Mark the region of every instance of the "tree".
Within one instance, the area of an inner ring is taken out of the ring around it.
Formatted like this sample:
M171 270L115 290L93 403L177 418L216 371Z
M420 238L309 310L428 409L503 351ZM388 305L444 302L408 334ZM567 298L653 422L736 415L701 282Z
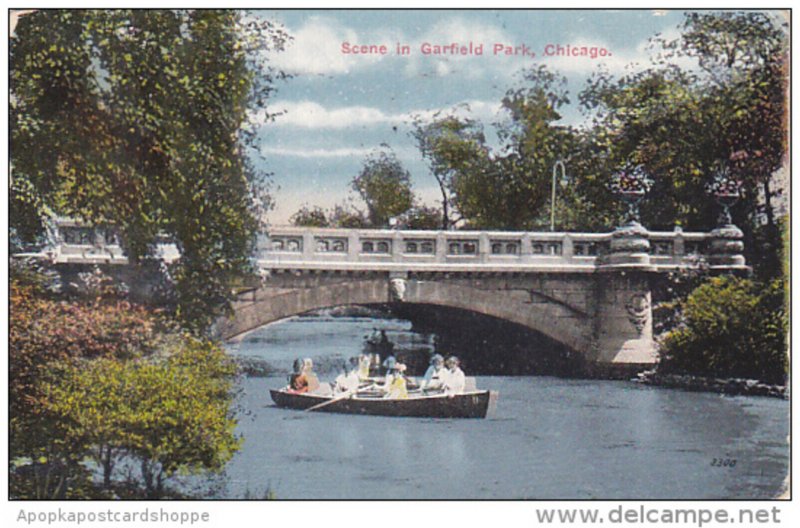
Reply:
M63 424L64 440L76 451L82 446L103 470L104 489L111 490L114 465L119 459L132 457L138 460L146 498L157 499L163 496L167 479L178 471L216 470L222 467L240 445L233 432L236 423L230 413L232 378L236 371L234 364L218 346L187 337L165 356L135 361L121 361L115 358L102 358L90 361L79 360L56 366L43 384L45 411Z
M357 229L369 227L369 222L362 211L355 208L346 202L335 205L329 213L329 218L332 226L342 228L353 228Z
M153 499L164 492L164 481L178 470L217 470L238 446L231 411L234 365L219 346L176 331L174 325L143 307L109 295L98 280L97 296L85 301L71 301L55 298L41 284L46 280L33 272L14 273L11 283L11 314L9 332L9 422L12 495L18 498L40 499L96 497L86 459L93 459L103 473L104 498L113 487L113 472L118 459L139 459L146 494Z
M303 205L290 219L291 225L306 227L330 227L330 223L326 216L325 212L321 207L316 206L312 209L307 205Z
M396 217L402 214L413 206L414 196L411 187L410 175L391 150L382 150L369 155L365 160L361 171L352 181L351 186L360 196L366 204L369 223L373 227L383 227L387 226L391 217Z
M255 173L247 152L255 133L248 128L247 113L250 107L263 105L281 74L258 62L264 49L281 49L287 35L270 23L225 10L50 10L31 13L19 22L10 50L12 202L22 213L14 219L17 234L30 239L41 227L33 224L47 210L95 223L112 223L121 229L127 254L135 263L152 254L158 237L166 235L175 241L182 255L170 273L175 283L178 316L186 327L201 333L227 305L232 295L228 284L234 276L250 273L249 260L264 202L263 178Z
M15 489L27 489L25 496L37 499L62 497L86 478L86 473L80 465L86 452L84 440L70 435L70 424L47 410L48 393L41 383L52 375L54 365L79 359L114 358L118 360L130 360L151 354L164 342L160 334L168 327L158 317L141 307L123 300L95 299L89 302L67 302L43 297L40 280L23 282L15 275L10 286L9 367L9 408L10 458L17 461L28 460L25 470L15 471Z
M783 287L777 279L765 288L750 280L726 276L713 278L696 288L681 306L681 325L667 334L661 346L661 368L666 371L724 377L756 378L769 383L785 383L788 366L786 331L788 322Z
M423 157L428 160L432 172L437 182L441 195L441 229L446 230L452 225L450 208L453 201L452 192L452 178L460 172L470 172L477 163L485 158L485 137L481 126L472 119L460 119L451 115L443 115L437 112L429 123L419 116L414 119L412 135L415 139Z
M302 206L290 219L291 225L309 227L363 228L369 227L369 222L362 212L345 203L336 205L328 211L318 206L311 208L307 205Z
M433 207L423 206L416 206L409 210L401 219L401 227L405 229L420 230L430 230L441 229L441 222L443 218L443 214L441 210Z
M582 104L594 118L594 133L597 143L607 150L607 166L613 170L627 162L643 165L656 181L650 193L658 200L647 200L642 207L643 220L649 228L670 228L675 222L699 229L710 229L716 225L719 208L708 195L707 188L717 170L725 167L741 182L743 199L734 210L734 219L745 232L748 257L760 275L766 278L778 273L779 232L772 212L773 175L785 158L788 128L786 120L787 53L788 45L785 24L779 24L765 14L752 12L724 12L720 13L688 13L681 27L681 37L673 41L657 40L664 49L651 69L614 79L605 72L595 76L581 95ZM700 69L681 68L676 63L677 58L697 60ZM766 229L760 229L761 218L766 219Z
M450 116L438 117L429 123L416 120L414 135L424 157L428 159L443 195L443 226L452 222L447 204L454 206L468 226L481 229L529 229L544 223L549 213L545 207L549 201L551 174L554 161L568 157L574 148L573 130L555 123L561 118L558 109L568 102L565 79L557 76L542 66L524 71L524 85L508 90L501 103L509 118L495 127L502 145L499 151L492 151L487 144L482 128L476 121Z

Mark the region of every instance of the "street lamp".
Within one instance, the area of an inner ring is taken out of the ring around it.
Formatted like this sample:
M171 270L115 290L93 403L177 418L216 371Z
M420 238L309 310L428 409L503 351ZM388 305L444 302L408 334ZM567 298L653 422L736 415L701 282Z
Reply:
M566 182L565 166L562 160L557 160L553 166L552 176L551 197L551 207L550 230L551 232L554 231L555 223L555 211L556 189L557 170L560 166L561 172L562 181Z

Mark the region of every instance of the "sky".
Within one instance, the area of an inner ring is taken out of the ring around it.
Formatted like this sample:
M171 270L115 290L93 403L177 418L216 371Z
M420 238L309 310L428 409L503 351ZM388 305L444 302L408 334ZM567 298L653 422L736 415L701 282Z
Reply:
M591 73L602 67L616 74L649 66L648 40L658 33L675 39L683 11L649 10L552 10L530 11L508 10L301 10L257 11L252 14L278 22L293 38L284 52L269 54L270 63L293 76L277 84L277 91L267 105L267 112L283 112L273 120L266 119L263 111L251 113L250 119L259 126L259 148L266 161L258 161L259 168L272 173L274 208L268 219L274 225L285 224L302 205L329 207L349 200L363 210L363 205L350 188L350 181L358 174L367 155L387 143L411 175L413 187L421 203L435 206L439 191L436 182L409 134L413 117L455 111L481 121L490 133L492 123L505 119L499 104L507 89L521 86L520 71L543 64L567 77L571 103L561 111L563 124L579 125L584 119L577 106L577 95ZM483 46L483 54L462 55L422 53L429 46ZM568 46L596 48L598 56L564 57L544 53ZM360 54L344 53L343 45L386 46L387 53ZM409 46L409 54L396 53L398 44Z

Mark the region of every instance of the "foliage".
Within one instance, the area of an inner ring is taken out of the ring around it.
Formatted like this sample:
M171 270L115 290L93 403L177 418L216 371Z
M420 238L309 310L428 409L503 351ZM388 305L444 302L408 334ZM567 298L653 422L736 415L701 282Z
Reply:
M110 488L115 463L122 457L132 457L139 462L146 498L156 499L162 496L166 479L178 472L220 469L238 447L239 443L233 433L235 422L230 415L231 378L237 370L221 349L213 344L186 337L176 350L164 357L126 361L110 358L74 361L55 371L44 385L46 412L65 424L63 440L75 449L82 445L104 471L104 487Z
M592 135L597 146L606 151L603 173L610 174L626 163L640 164L655 180L650 195L658 198L642 202L642 220L648 227L668 229L677 223L699 229L710 229L716 225L719 208L706 192L719 170L728 170L741 185L742 199L733 210L734 220L745 232L749 260L755 263L759 277L775 277L780 272L777 257L780 237L771 204L775 194L773 176L785 160L788 129L786 115L788 71L788 40L786 27L763 13L751 12L687 13L678 40L655 39L654 44L662 49L651 68L615 79L605 71L595 75L580 96L583 107L593 119ZM762 219L767 221L767 247L758 247L752 243ZM679 67L678 61L696 61L696 68Z
M79 465L82 458L81 444L67 441L65 424L48 413L45 407L46 396L40 382L50 375L53 364L80 358L105 358L130 359L153 353L162 341L159 333L166 327L159 317L138 306L123 300L94 299L90 302L66 302L43 296L44 291L33 273L13 275L10 285L9 365L9 416L10 458L29 462L19 470L17 477L25 473L26 484L20 484L30 498L55 498L83 490L84 472Z
M369 220L365 217L364 213L346 202L344 203L335 205L329 213L331 227L348 228L365 228L370 227Z
M87 302L69 302L41 296L37 281L29 281L29 274L13 275L10 287L11 315L9 333L9 421L12 495L18 498L41 499L110 496L117 483L112 481L114 466L122 457L139 460L145 495L153 499L164 493L164 480L179 471L218 469L239 445L232 432L235 424L231 416L232 378L238 369L216 344L177 333L159 316L127 301L102 296ZM88 456L104 471L103 493L98 495L85 462Z
M291 225L309 227L363 228L369 227L369 222L362 212L345 203L335 205L333 208L327 211L317 205L311 208L307 205L303 205L290 219Z
M422 155L428 162L439 187L442 196L441 205L442 216L440 228L446 230L452 225L450 209L453 201L452 190L452 178L459 173L471 172L486 155L485 138L482 128L475 120L463 119L437 112L429 122L419 116L414 117L412 136L416 141Z
M662 367L665 371L697 374L720 377L756 378L769 383L784 383L787 375L787 332L788 324L784 286L779 280L764 284L730 276L713 278L696 288L688 297L682 307L682 325L667 334L661 346Z
M255 173L247 153L254 134L247 121L248 106L262 106L281 74L257 62L264 49L281 49L287 35L270 23L249 18L237 12L220 10L41 10L20 19L10 50L12 202L23 213L13 218L20 236L30 237L38 228L33 219L40 219L46 210L95 223L112 223L121 229L127 254L135 262L152 253L156 239L164 234L174 240L182 256L172 271L181 321L195 332L204 329L230 300L229 278L249 272L249 257L264 203L264 179Z
M527 229L545 225L550 207L551 170L556 159L567 160L567 185L559 186L555 207L559 228L583 230L608 229L624 219L624 204L613 194L614 176L626 167L641 167L653 180L652 190L642 204L642 222L649 228L671 230L675 224L705 230L715 227L720 208L705 190L721 166L730 170L732 176L742 184L742 200L734 209L734 220L745 232L749 260L755 263L757 276L765 278L777 276L780 235L772 208L776 192L772 176L785 160L787 141L788 32L785 24L761 12L687 12L678 40L653 39L653 66L617 77L599 69L578 97L590 123L578 130L559 125L561 107L569 102L565 81L543 67L524 70L522 86L508 91L501 103L509 118L496 127L501 146L496 152L488 147L481 125L473 120L437 114L430 121L416 117L412 134L440 187L446 226L461 220L475 228Z
M28 289L30 294L38 297L57 298L60 294L63 288L59 273L47 262L34 258L20 258L16 257L9 260L9 276L16 287L21 288Z
M12 281L10 285L11 316L9 330L10 396L10 410L12 416L25 416L30 410L28 406L36 404L39 396L36 389L36 382L51 362L81 357L85 358L114 357L122 359L133 358L152 353L161 342L159 335L165 324L144 308L123 300L103 301L89 303L61 302L38 297L31 287Z
M391 217L396 217L404 213L413 206L414 196L411 187L410 175L391 150L381 150L370 155L365 159L364 164L360 172L352 181L352 188L360 195L367 207L367 216L371 227L387 227Z
M407 211L400 219L400 227L404 229L421 230L432 230L441 229L442 225L443 213L440 209L426 206L416 206Z
M448 216L447 225L453 222L447 209L449 203L471 227L485 229L528 229L543 223L549 212L550 185L553 165L557 159L566 158L575 147L574 131L555 123L560 119L559 108L568 102L565 78L557 76L542 66L523 71L523 85L507 91L501 103L509 118L495 126L502 145L499 151L493 152L487 144L482 127L475 121L452 116L436 117L429 123L416 119L414 135L423 155L428 161L442 191L443 215Z
M303 205L290 219L291 225L306 227L330 227L330 223L324 210L318 206L311 208L307 205Z

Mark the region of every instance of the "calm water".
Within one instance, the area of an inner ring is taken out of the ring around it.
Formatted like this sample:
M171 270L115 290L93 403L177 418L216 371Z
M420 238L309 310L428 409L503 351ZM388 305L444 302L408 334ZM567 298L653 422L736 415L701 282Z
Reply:
M280 499L475 499L574 499L607 498L673 499L774 498L788 470L788 401L759 397L731 397L648 387L628 382L573 380L548 377L478 377L478 386L501 392L496 415L486 421L368 417L292 411L273 407L267 389L286 385L283 376L245 379L242 405L250 412L241 418L238 430L244 437L244 446L226 468L226 486L220 493L229 498L262 497L268 488ZM262 358L277 368L288 369L294 357L311 356L323 367L358 352L364 336L376 326L387 330L400 349L431 347L430 336L415 335L406 321L319 317L295 318L260 329L228 348L234 353ZM712 467L714 458L736 459L734 467Z

